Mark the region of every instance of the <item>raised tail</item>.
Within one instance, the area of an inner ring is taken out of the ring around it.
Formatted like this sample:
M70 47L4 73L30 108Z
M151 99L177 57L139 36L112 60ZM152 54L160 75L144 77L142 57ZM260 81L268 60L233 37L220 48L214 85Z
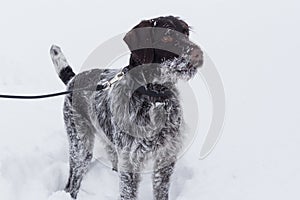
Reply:
M57 73L65 85L67 85L70 80L75 76L75 74L70 66L67 61L60 48L61 47L55 46L57 45L52 45L50 51L51 58L54 65Z

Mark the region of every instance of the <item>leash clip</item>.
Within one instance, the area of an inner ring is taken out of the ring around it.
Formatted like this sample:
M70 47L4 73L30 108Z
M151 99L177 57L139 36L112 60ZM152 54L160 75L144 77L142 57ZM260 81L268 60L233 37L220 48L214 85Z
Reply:
M103 90L107 90L108 89L116 82L120 80L124 77L125 73L122 71L118 73L111 79L112 80L106 81L102 84L103 86Z

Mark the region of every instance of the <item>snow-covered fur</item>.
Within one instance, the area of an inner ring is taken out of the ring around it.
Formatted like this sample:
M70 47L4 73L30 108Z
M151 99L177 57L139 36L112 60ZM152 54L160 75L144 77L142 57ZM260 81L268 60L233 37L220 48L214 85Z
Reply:
M68 79L67 84L69 90L76 91L66 96L63 110L70 146L70 175L65 190L70 193L73 198L77 196L83 176L87 171L88 166L92 158L94 141L95 137L101 137L112 163L112 169L118 171L120 179L120 200L135 200L137 196L138 185L140 181L140 172L148 159L152 159L154 163L153 170L153 188L155 200L167 200L171 177L184 137L182 129L183 120L182 110L179 99L179 92L176 87L176 82L180 79L189 80L196 72L196 68L202 65L202 52L198 46L190 42L185 47L190 49L179 55L166 57L162 54L152 56L158 58L161 62L144 62L136 61L133 54L130 63L130 69L122 79L114 84L110 89L96 92L96 84L112 79L122 69L94 69L80 73L75 76L70 76L70 70L65 73L61 70L69 66L64 58L62 62L56 60L64 57L59 47L55 46L51 47L51 55L60 77L68 76L64 80ZM170 17L152 19L151 24L159 24L163 19L168 23L175 23L180 19L169 16ZM95 90L76 90L84 87L95 88ZM196 48L196 53L191 50Z

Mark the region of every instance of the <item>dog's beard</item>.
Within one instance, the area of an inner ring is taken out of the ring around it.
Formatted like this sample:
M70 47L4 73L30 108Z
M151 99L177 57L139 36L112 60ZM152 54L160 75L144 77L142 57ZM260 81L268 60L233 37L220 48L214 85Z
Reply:
M176 82L180 79L187 81L193 77L197 72L197 67L190 64L190 60L188 56L180 56L182 57L175 58L171 60L168 60L164 61L161 65L163 75L164 73L171 81L172 82Z

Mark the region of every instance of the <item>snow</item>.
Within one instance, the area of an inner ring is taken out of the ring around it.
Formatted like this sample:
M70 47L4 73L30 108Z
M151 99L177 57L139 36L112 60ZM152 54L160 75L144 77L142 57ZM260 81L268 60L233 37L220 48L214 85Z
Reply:
M64 87L57 76L49 55L50 45L55 44L61 46L68 60L78 72L87 55L101 43L113 36L126 31L142 19L171 14L182 16L193 28L192 38L203 47L215 63L223 79L227 98L227 116L223 135L213 152L204 160L198 160L204 136L209 126L211 111L209 97L204 84L199 77L191 83L196 90L199 107L199 119L198 136L191 146L179 161L172 179L171 192L171 199L180 200L221 200L226 199L237 200L270 199L275 200L300 198L300 165L299 154L300 150L299 121L300 117L299 72L298 54L300 51L299 30L299 3L291 0L284 1L257 1L215 0L195 3L191 2L175 5L172 14L164 10L175 2L153 0L152 5L160 5L159 7L143 9L131 5L140 5L140 2L118 2L119 6L115 6L116 2L78 1L41 1L31 0L14 2L0 1L0 24L1 28L0 47L0 93L23 94L38 94L64 90ZM45 100L30 101L6 100L0 99L0 199L11 200L27 199L52 200L68 200L72 199L63 191L68 175L68 145L62 117L62 96ZM96 199L111 200L118 198L118 176L99 160L94 160L83 182L78 196L79 200L92 200ZM145 173L140 189L139 199L152 200L151 187L151 174Z
M48 200L72 200L72 199L69 194L63 191L58 191L60 192L56 192L49 197Z

